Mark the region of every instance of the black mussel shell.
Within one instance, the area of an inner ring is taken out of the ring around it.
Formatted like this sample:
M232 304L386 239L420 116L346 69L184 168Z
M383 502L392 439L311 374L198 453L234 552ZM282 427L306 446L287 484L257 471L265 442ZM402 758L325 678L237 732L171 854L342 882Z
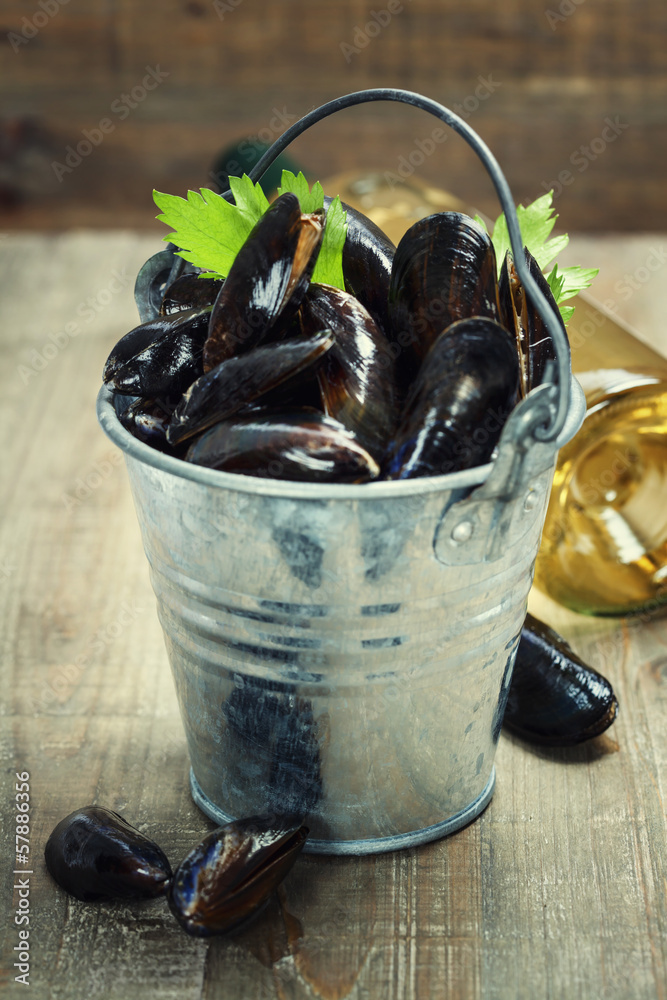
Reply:
M403 419L383 463L384 476L390 480L443 474L471 468L489 461L500 436L505 421L516 402L519 374L517 354L510 334L498 324L490 320L478 317L454 323L437 339L423 363L406 404Z
M341 424L318 413L295 409L281 412L265 411L261 409L217 424L196 440L188 450L185 460L212 468L256 476L306 482L335 482L358 483L377 478L379 468L376 462Z
M314 364L332 346L334 339L331 331L322 330L311 337L268 344L222 362L191 385L173 414L167 436L170 443L176 444L222 420L229 418L242 407L281 383Z
M145 262L138 273L135 283L134 292L134 297L142 324L158 316L165 289L174 269L181 271L187 266L185 261L180 256L174 256L170 250L164 250L155 254Z
M153 898L165 894L173 873L168 860L160 847L129 824L119 814L98 806L88 806L72 813L59 822L52 832L45 846L45 858L47 869L56 882L71 895L86 902L107 900L116 898L135 899Z
M296 821L282 820L278 817L253 817L230 823L212 832L181 863L175 873L168 897L169 906L182 928L190 935L201 937L228 933L247 921L259 911L294 864L307 839L309 829Z
M617 717L618 705L613 690L607 679L582 661L559 634L528 613L523 627L510 687L503 724L509 731L530 742L550 746L572 746L603 733Z
M515 269L511 253L507 251L501 270L499 282L499 297L503 326L515 333L521 368L521 389L524 396L532 389L543 382L546 367L549 361L556 361L557 355L552 336L539 314L527 299L523 286ZM524 247L525 260L532 276L557 317L562 330L566 335L566 330L559 310L548 283L537 262L528 249Z
M108 384L125 364L155 342L179 329L181 325L205 314L202 310L191 310L168 316L159 316L144 323L131 330L118 341L112 350L105 364L103 374L103 381Z
M343 253L343 273L346 290L361 302L385 335L389 327L388 302L392 265L396 249L395 245L375 223L360 212L345 203L341 203L347 214L347 230ZM325 196L324 203L327 209L332 199Z
M166 288L160 308L160 315L167 315L183 310L204 308L213 305L222 286L222 280L200 278L198 274L188 273L180 276Z
M311 284L301 309L307 323L318 329L323 328L331 329L335 335L335 343L323 360L318 375L325 412L345 426L377 461L381 460L396 425L397 395L394 363L389 343L369 313L355 297L329 285Z
M269 335L278 322L285 326L296 312L306 291L317 259L324 229L324 214L322 210L309 214L302 214L298 199L290 192L278 198L261 217L237 254L213 307L204 354L204 370L209 371L221 362L261 344Z
M168 395L160 399L138 398L119 414L119 419L122 425L139 440L163 452L175 455L179 454L170 444L167 439L167 430L175 408L182 397L178 394L173 396Z
M201 310L192 310L174 314L163 319L177 321L180 316L181 322L175 322L171 330L133 357L116 372L111 380L114 389L121 394L146 397L159 397L182 393L198 378L203 374L203 362L202 353L207 334L207 322L212 308L208 307Z
M495 252L490 238L472 218L455 212L443 212L429 216L415 223L404 235L398 245L393 262L389 295L389 338L403 350L398 366L412 374L442 331L456 321L473 316L482 316L500 322Z

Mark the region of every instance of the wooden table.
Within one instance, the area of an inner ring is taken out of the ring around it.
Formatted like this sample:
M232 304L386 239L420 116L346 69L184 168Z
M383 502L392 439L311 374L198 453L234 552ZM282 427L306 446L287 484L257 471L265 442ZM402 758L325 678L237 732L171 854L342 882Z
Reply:
M131 292L136 269L160 242L126 233L61 236L15 236L0 240L2 335L2 493L6 515L0 534L0 584L4 622L2 759L4 780L1 896L3 913L2 978L8 982L7 996L24 995L14 981L18 928L13 855L15 772L30 772L30 995L40 998L221 998L484 998L488 1000L645 1000L665 997L667 978L664 779L667 754L667 623L663 620L613 621L583 618L542 602L541 611L614 684L621 707L618 721L606 736L573 750L540 751L503 735L497 753L498 782L493 802L478 821L448 839L414 850L370 858L302 857L255 928L228 940L197 941L182 934L163 903L86 905L71 899L51 882L42 860L45 841L56 822L74 808L94 801L119 811L179 861L211 826L189 799L187 755L173 688L123 464L96 424L94 406L103 362L113 342L136 322Z

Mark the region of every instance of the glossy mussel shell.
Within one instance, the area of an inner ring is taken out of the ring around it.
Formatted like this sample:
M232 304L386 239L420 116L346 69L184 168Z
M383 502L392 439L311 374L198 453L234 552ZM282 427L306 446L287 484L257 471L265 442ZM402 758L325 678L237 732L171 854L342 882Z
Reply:
M160 309L160 315L168 315L183 310L213 306L222 286L222 280L200 278L198 274L187 273L180 276L166 288Z
M456 321L473 316L484 316L496 321L500 320L497 285L495 252L490 238L474 220L460 213L446 212L429 216L415 223L404 235L398 245L393 262L389 295L389 338L404 350L398 365L407 364L412 371L424 357L441 332Z
M503 726L527 741L549 746L571 746L599 735L611 725L618 713L618 704L611 686L607 679L582 661L559 634L528 613L521 635L504 717Z
M217 424L193 442L185 457L188 461L212 468L257 476L307 482L363 482L378 477L379 465L341 424L314 411L298 410L279 412L261 410L244 416L240 415Z
M396 400L395 367L389 343L370 314L355 297L334 287L312 283L302 306L303 322L317 329L327 328L333 331L336 339L321 363L318 376L325 412L344 425L376 460L380 461L393 432L396 421Z
M539 314L529 300L515 268L511 253L507 251L501 270L499 281L499 296L503 326L515 333L520 360L521 374L521 390L524 397L532 389L544 381L545 371L548 361L556 361L557 355L552 335ZM525 260L532 277L547 300L564 334L565 326L549 285L537 262L528 249L524 247Z
M172 873L168 859L158 846L125 821L119 814L98 806L88 806L65 817L54 829L45 845L45 858L47 869L56 882L70 894L83 901L98 901L118 898L135 899L156 897L166 892Z
M347 228L343 254L343 273L346 290L356 298L370 314L385 336L389 325L388 300L392 266L397 247L371 219L345 203L341 203L346 212ZM325 197L324 203L327 208L332 199Z
M278 818L253 817L230 823L214 831L184 859L176 871L168 897L169 905L175 917L187 933L201 937L227 933L245 922L259 910L291 869L306 841L309 829L298 822L282 821Z
M510 334L490 319L474 318L453 323L434 343L421 368L406 404L403 418L383 463L384 476L391 480L443 474L474 467L488 462L499 439L505 421L517 399L519 371L517 354Z
M167 436L170 444L176 444L222 420L227 419L243 406L307 368L311 367L333 345L334 337L332 331L322 330L311 337L268 344L222 362L191 385L173 414Z
M277 198L256 224L234 260L213 308L204 353L204 370L209 371L221 362L261 344L271 334L273 340L277 337L276 324L280 321L283 326L296 311L306 291L314 268L322 238L324 225L324 212L302 214L296 195L288 193Z
M159 318L133 330L116 345L105 367L105 381L111 384L116 391L122 394L147 397L156 397L181 393L203 373L202 353L207 334L207 326L211 307L180 312ZM129 359L120 364L121 356L130 352ZM138 346L145 337L148 341L145 347Z

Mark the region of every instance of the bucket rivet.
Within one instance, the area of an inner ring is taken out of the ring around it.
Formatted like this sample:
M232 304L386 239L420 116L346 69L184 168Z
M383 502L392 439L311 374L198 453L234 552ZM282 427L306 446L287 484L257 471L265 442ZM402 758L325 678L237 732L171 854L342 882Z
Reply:
M451 538L458 543L462 543L469 540L473 533L473 525L471 521L462 521L453 528L451 534Z
M529 511L533 510L536 506L538 501L538 493L534 490L530 490L524 500L524 510Z

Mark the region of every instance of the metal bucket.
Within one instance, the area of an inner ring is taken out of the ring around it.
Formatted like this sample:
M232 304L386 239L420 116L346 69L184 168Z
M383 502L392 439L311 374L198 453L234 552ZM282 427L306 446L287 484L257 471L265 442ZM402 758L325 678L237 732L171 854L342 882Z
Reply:
M494 783L493 761L552 480L557 448L577 431L584 414L583 395L574 382L568 425L556 443L536 443L526 431L540 415L540 395L526 399L508 420L494 464L441 477L350 486L288 483L208 470L162 454L135 439L119 424L112 394L104 388L98 398L99 421L109 437L123 449L189 747L193 797L216 822L269 811L306 812L311 835L306 848L315 852L361 854L416 845L450 833L472 820L490 800Z
M165 455L136 440L119 422L116 409L129 401L102 388L97 402L102 429L124 452L189 747L193 800L216 822L267 812L304 814L311 833L306 849L318 853L364 854L417 845L452 832L474 819L492 798L495 776L493 763L558 450L578 430L584 415L584 397L559 351L559 433L546 441L545 426L555 427L554 385L540 385L510 414L494 462L465 472L415 480L327 486L255 478L202 468Z

